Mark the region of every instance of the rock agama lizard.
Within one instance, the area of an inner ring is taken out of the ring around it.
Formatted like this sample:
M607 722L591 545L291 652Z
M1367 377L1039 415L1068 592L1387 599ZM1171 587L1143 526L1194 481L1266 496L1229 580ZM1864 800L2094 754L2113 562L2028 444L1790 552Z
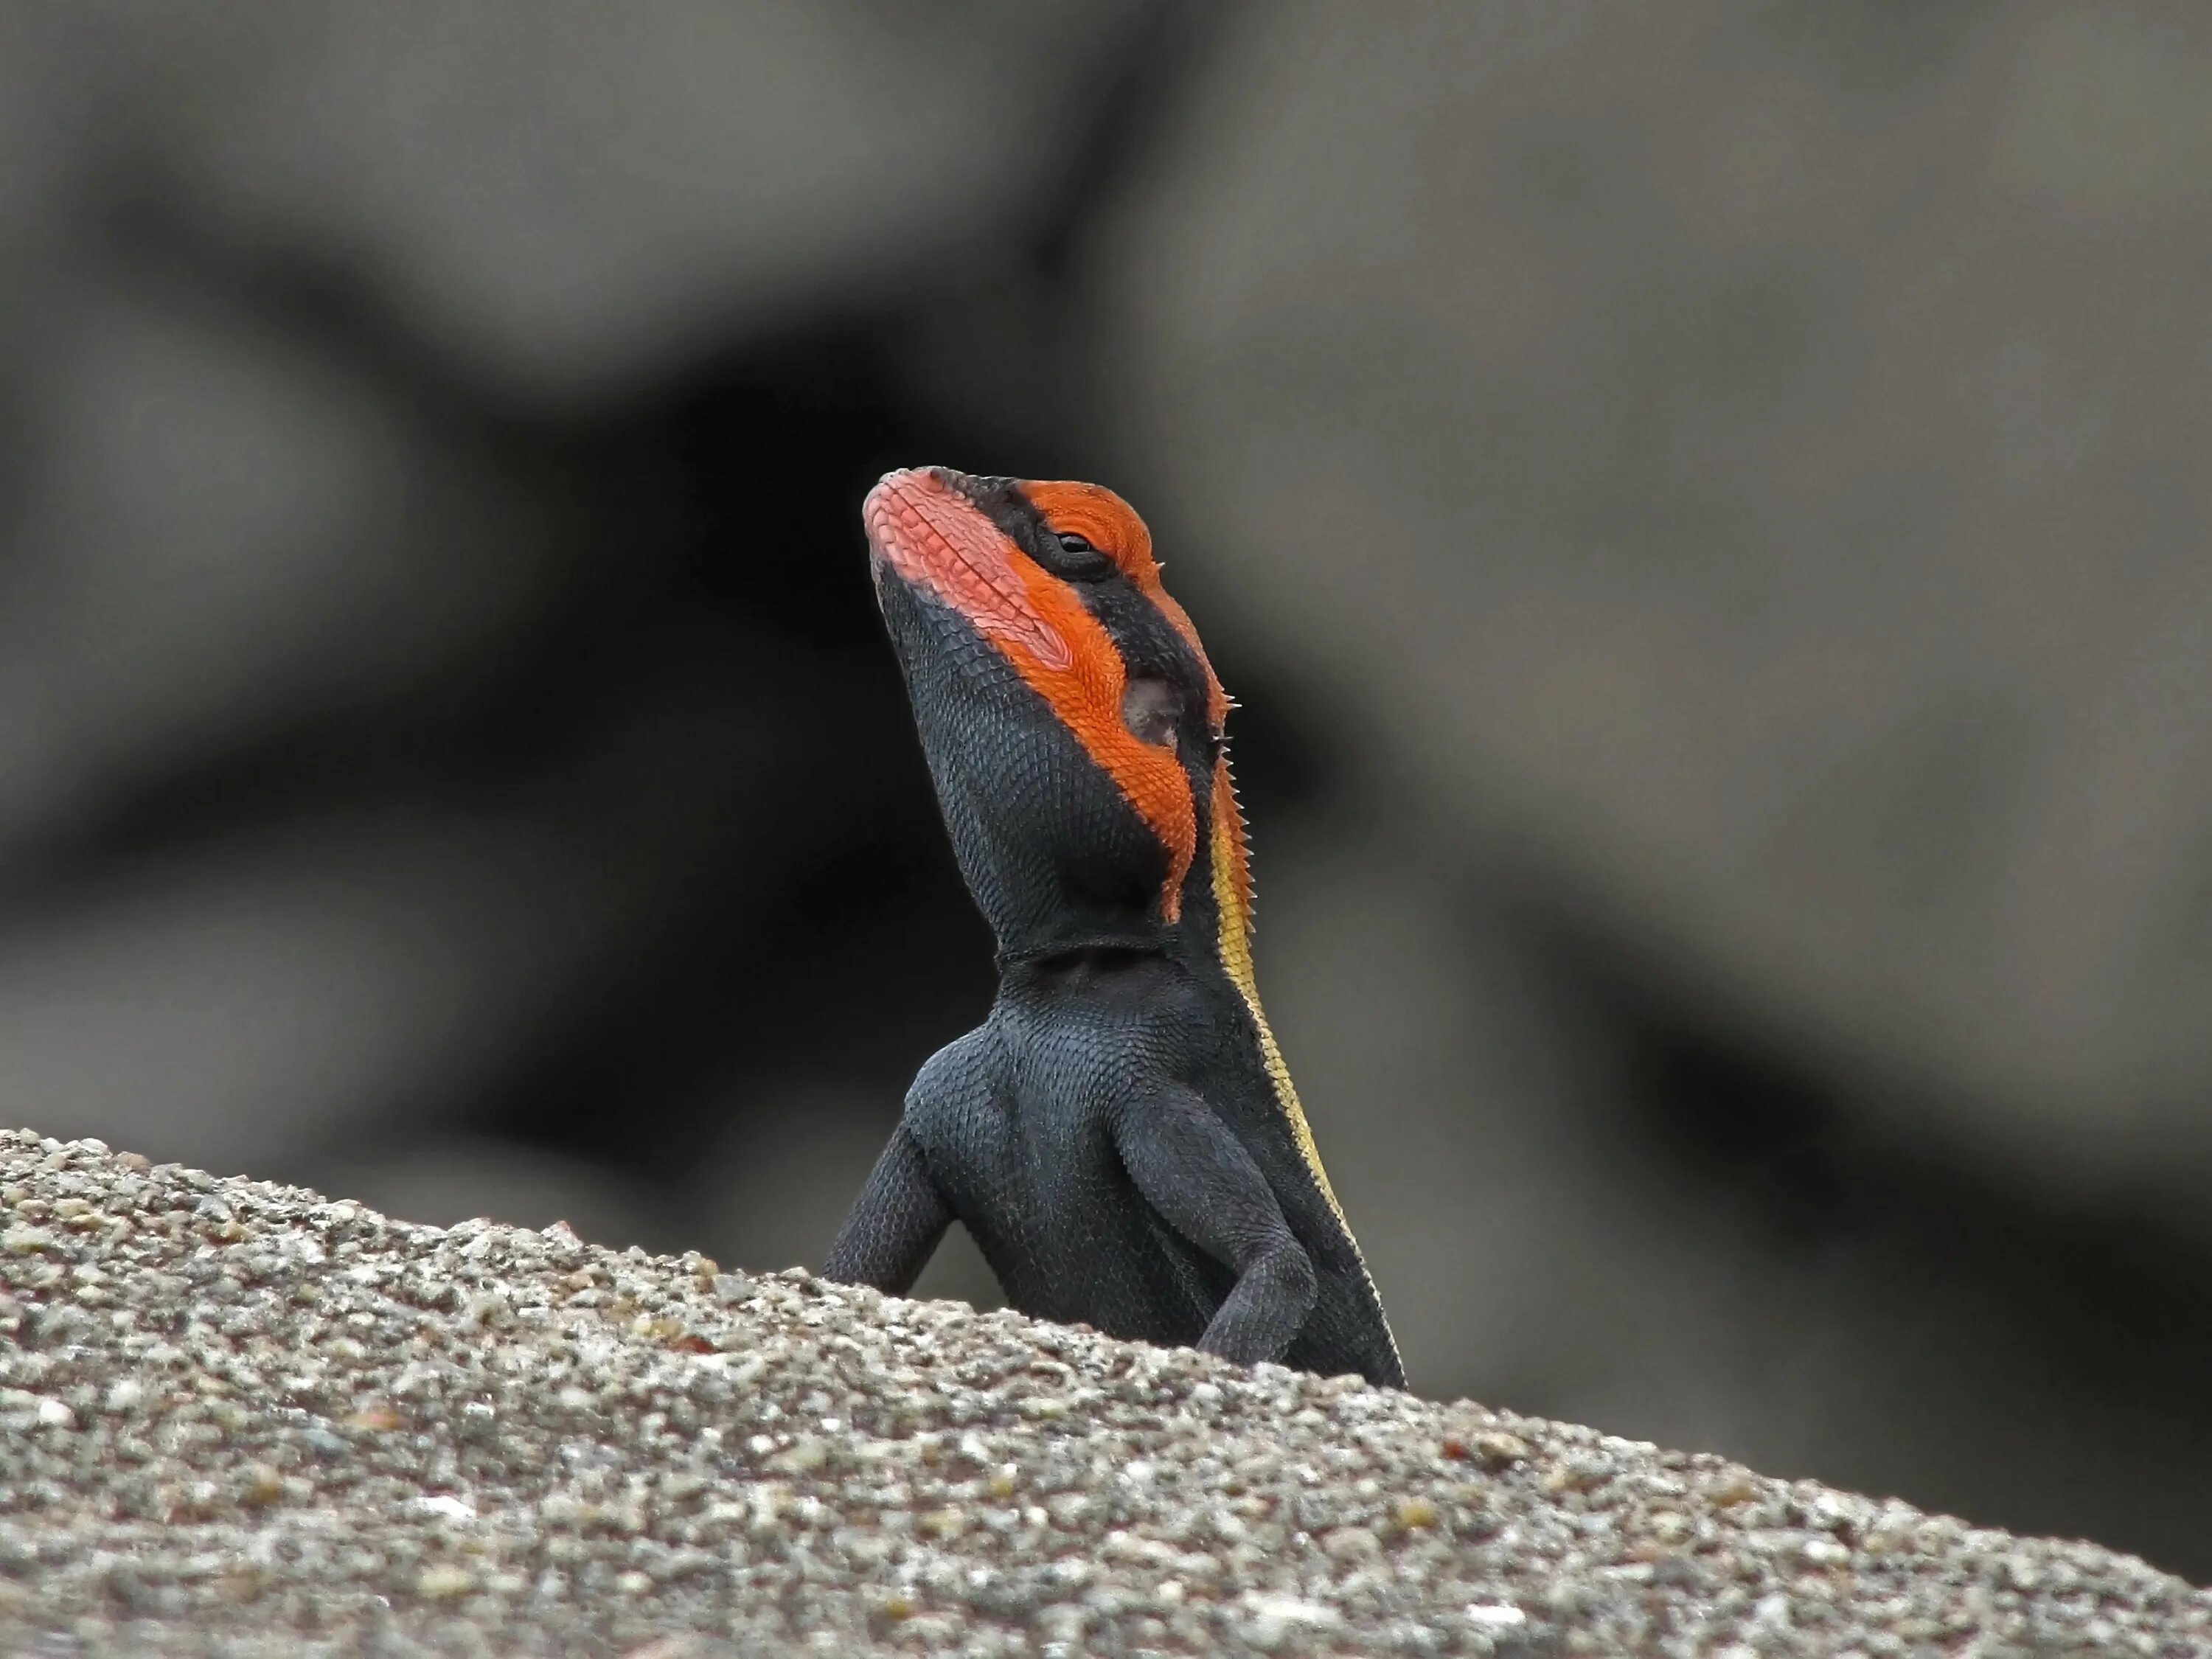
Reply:
M863 514L876 587L960 870L999 944L1000 989L986 1020L921 1066L896 1127L830 1249L825 1276L899 1293L909 1288L954 1218L968 1228L1018 1310L1111 1334L1402 1387L1402 1367L1377 1294L1328 1179L1254 987L1247 843L1224 743L1227 699L1186 613L1164 590L1146 525L1117 495L1091 483L1021 481L927 468L889 473L866 498Z

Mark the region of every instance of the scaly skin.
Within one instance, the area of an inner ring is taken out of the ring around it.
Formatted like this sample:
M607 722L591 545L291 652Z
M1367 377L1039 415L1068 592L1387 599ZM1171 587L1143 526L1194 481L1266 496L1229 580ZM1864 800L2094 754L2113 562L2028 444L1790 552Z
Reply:
M1253 986L1246 836L1228 771L1224 729L1229 703L1187 616L1162 587L1146 526L1116 495L1094 485L976 477L933 467L887 474L863 506L875 583L960 868L999 943L1000 991L985 1024L933 1055L914 1081L902 1120L830 1252L827 1277L905 1291L954 1218L968 1227L1018 1310L1112 1334L1402 1387L1402 1368L1377 1295L1327 1176Z

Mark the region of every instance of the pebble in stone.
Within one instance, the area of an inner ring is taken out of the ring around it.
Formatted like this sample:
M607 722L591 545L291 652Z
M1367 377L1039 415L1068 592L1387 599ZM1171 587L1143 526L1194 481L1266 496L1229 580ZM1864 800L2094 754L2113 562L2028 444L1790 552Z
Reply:
M2025 1539L1580 1429L1262 1366L1252 1370L955 1305L906 1303L787 1273L759 1277L584 1245L566 1230L412 1226L295 1188L229 1180L17 1132L0 1135L0 1652L178 1656L497 1655L711 1659L739 1653L1655 1655L2134 1654L2168 1659L2212 1653L2212 1598L2134 1560L2087 1545Z

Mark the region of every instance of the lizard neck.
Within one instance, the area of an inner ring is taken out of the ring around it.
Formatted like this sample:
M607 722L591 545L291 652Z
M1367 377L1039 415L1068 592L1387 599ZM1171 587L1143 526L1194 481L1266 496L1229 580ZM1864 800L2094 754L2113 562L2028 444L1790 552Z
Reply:
M1164 915L1164 904L1144 912L1070 908L1041 923L1000 930L996 962L1001 974L1033 966L1063 967L1079 958L1152 958L1176 960L1226 975L1257 1011L1249 971L1250 886L1243 828L1224 754L1211 769L1193 768L1191 801L1196 823L1195 854L1176 890L1173 915Z
M1001 946L994 958L1001 975L1029 968L1052 967L1086 959L1094 964L1109 964L1116 958L1162 958L1180 953L1180 942L1168 930L1133 927L1127 930L1100 929L1016 946Z

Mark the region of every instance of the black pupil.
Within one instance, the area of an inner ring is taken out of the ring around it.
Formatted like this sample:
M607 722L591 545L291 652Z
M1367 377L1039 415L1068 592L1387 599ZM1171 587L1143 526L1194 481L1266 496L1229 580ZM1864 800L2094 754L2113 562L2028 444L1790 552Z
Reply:
M1078 554L1096 552L1096 549L1082 536L1073 533L1063 532L1059 534L1057 538L1061 548L1066 552Z

